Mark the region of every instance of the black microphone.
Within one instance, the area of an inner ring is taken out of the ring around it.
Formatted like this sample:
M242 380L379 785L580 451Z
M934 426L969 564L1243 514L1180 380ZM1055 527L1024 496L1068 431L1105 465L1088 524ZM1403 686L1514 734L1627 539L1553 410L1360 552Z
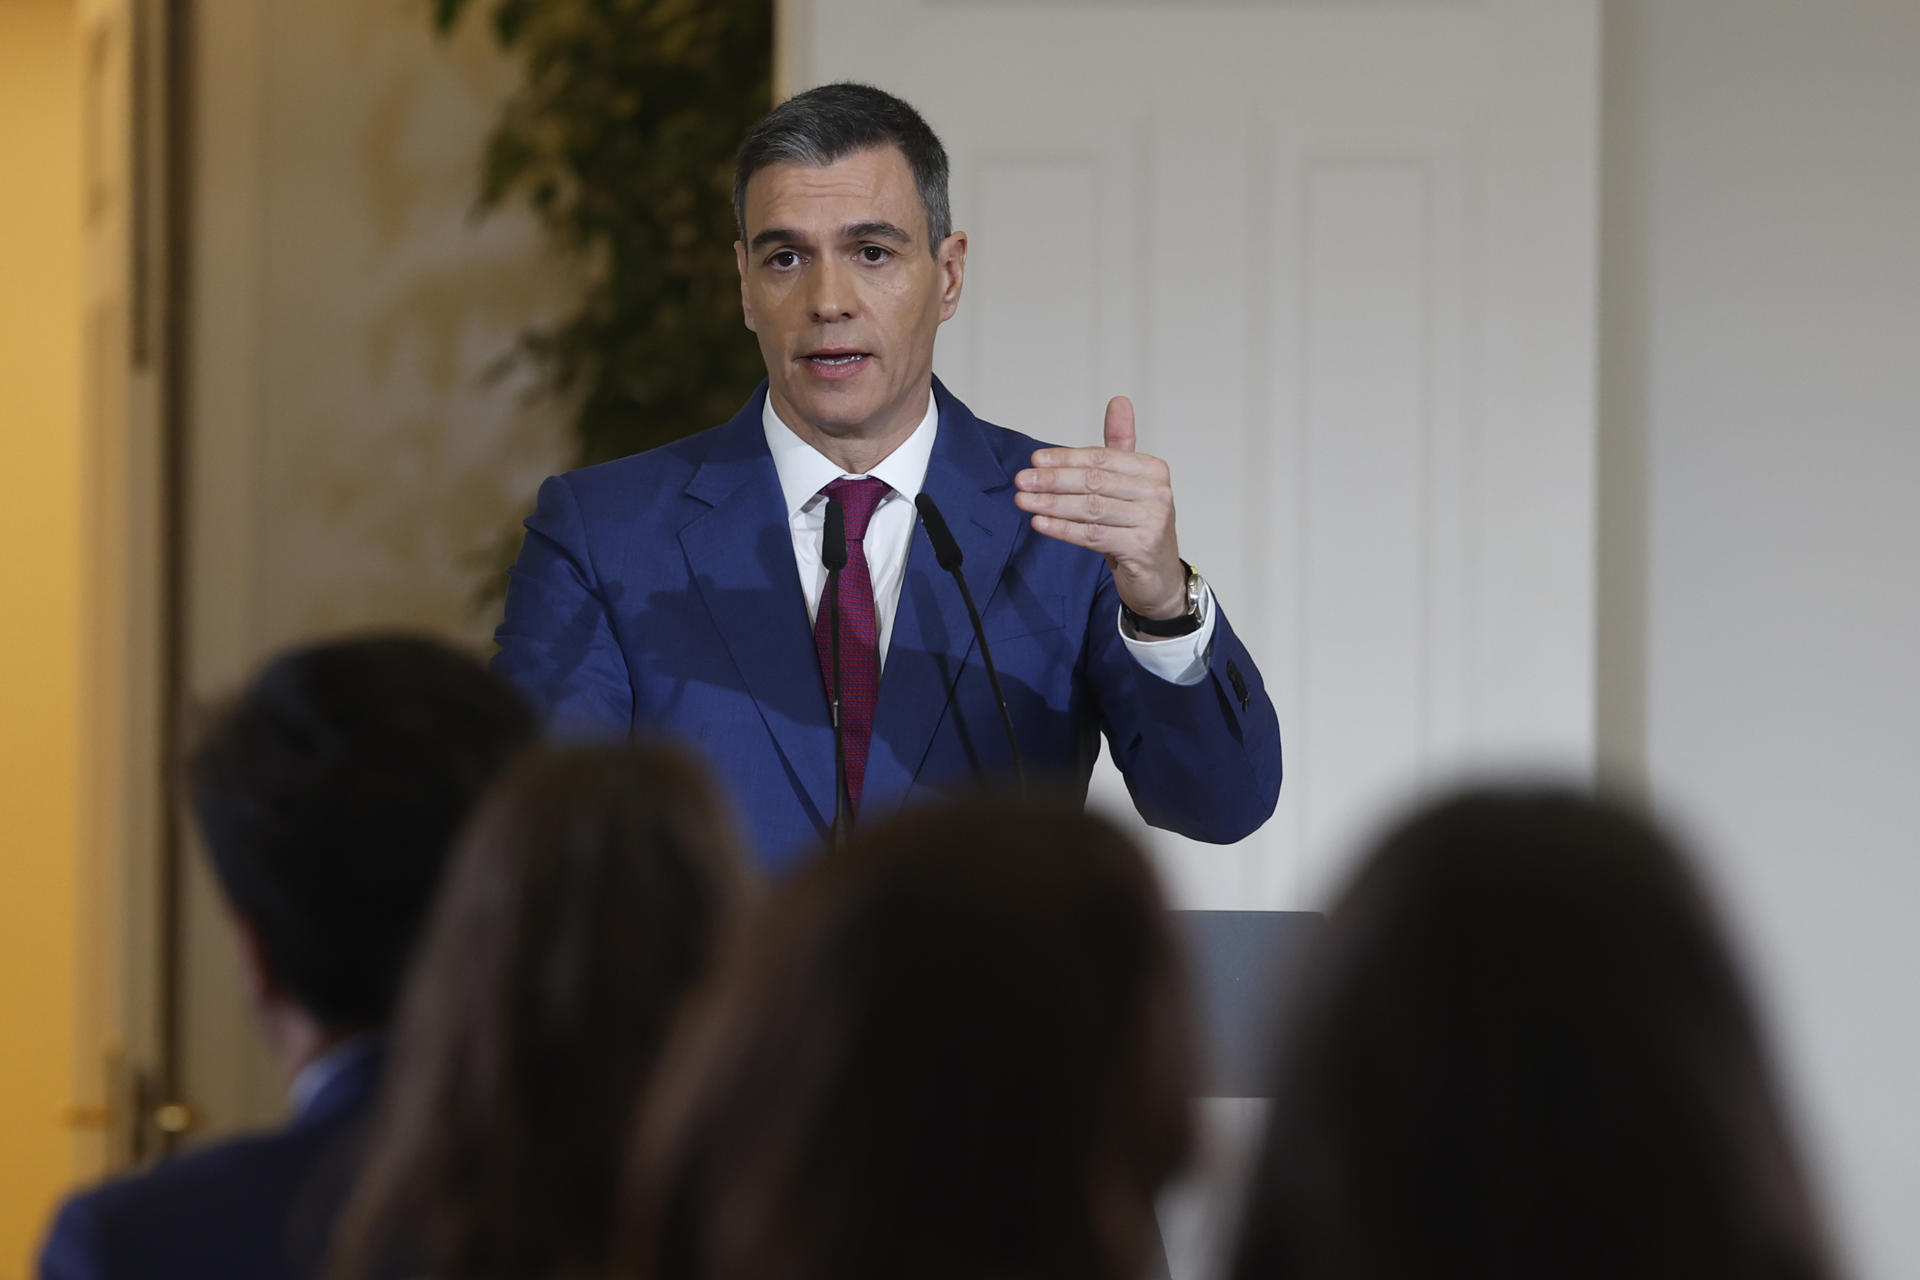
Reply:
M844 507L837 497L829 496L827 500L821 550L821 562L830 573L836 573L844 568L849 560L845 530Z
M940 511L929 494L922 492L915 497L915 504L934 550L938 566L951 574L958 585L969 616L998 708L1015 768L1021 795L1026 796L1027 782L1023 758L977 608L961 571L963 555Z
M835 811L831 839L832 847L843 846L851 826L851 808L847 782L844 738L841 729L840 644L841 624L838 594L838 578L848 561L843 505L836 497L828 495L821 548L821 561L827 572L827 582L818 607L832 609L830 655L832 672L830 694L832 723L835 741Z

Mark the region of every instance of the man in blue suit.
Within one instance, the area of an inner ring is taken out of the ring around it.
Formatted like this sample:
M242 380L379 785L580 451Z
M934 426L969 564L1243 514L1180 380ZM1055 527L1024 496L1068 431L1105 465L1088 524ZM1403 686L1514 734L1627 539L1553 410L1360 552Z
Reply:
M500 765L534 736L535 718L513 691L472 659L425 640L388 636L297 650L273 662L211 728L188 762L190 798L219 882L237 923L248 989L266 1041L290 1079L292 1119L279 1131L211 1145L73 1197L57 1215L39 1263L42 1280L276 1279L316 1275L354 1169L356 1138L374 1094L381 1063L380 1039L456 831Z
M1167 465L1136 450L1132 405L1119 396L1107 408L1103 448L1056 448L979 420L931 374L936 329L958 309L968 238L950 227L945 149L912 107L870 86L837 84L805 92L776 108L745 139L735 171L736 253L745 319L761 346L769 377L733 421L658 450L553 478L544 484L510 583L496 666L568 733L669 732L703 746L731 782L768 865L782 867L844 820L1013 773L1013 756L959 589L942 571L914 504L931 498L958 542L1026 769L1035 779L1084 792L1103 731L1142 815L1153 824L1219 843L1249 835L1274 809L1282 774L1277 720L1256 668L1205 583L1179 556ZM846 567L830 577L826 531L844 526Z

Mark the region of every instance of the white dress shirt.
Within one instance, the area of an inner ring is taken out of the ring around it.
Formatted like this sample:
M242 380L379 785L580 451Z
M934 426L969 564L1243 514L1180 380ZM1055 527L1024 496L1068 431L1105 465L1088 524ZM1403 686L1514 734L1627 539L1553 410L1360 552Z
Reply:
M890 486L872 514L863 543L874 596L879 661L884 666L916 520L914 501L923 485L938 428L938 409L930 392L927 411L911 435L868 473ZM826 503L821 489L848 474L790 429L778 416L769 394L763 408L763 426L788 513L799 579L811 623L825 588L826 573L819 557ZM1116 609L1115 625L1130 652L1148 671L1175 684L1192 685L1205 678L1214 626L1211 591L1202 584L1202 626L1188 636L1145 640L1130 635Z

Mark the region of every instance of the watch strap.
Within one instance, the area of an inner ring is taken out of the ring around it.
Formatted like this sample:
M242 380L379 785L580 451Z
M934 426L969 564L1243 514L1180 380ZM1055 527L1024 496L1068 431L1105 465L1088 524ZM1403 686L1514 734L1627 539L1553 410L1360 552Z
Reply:
M1187 612L1168 619L1152 619L1136 614L1123 603L1121 607L1124 619L1137 634L1157 638L1173 638L1193 634L1202 626L1200 578L1190 564L1181 560L1186 576Z

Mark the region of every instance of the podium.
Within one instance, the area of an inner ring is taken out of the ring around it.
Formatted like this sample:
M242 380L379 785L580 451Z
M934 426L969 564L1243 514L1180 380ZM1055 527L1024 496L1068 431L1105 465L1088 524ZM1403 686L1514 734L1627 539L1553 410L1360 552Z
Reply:
M1323 920L1314 912L1173 911L1172 924L1187 961L1195 1018L1200 1037L1201 1079L1195 1104L1197 1122L1202 1126L1201 1165L1167 1192L1158 1208L1162 1253L1148 1269L1149 1280L1194 1280L1220 1274L1226 1262L1239 1195L1265 1125L1265 1097L1285 989L1302 952Z
M1322 920L1320 913L1287 911L1175 911L1171 915L1187 956L1194 1003L1202 1041L1203 1098L1258 1098L1264 1096L1277 1027L1276 1020L1287 977Z

